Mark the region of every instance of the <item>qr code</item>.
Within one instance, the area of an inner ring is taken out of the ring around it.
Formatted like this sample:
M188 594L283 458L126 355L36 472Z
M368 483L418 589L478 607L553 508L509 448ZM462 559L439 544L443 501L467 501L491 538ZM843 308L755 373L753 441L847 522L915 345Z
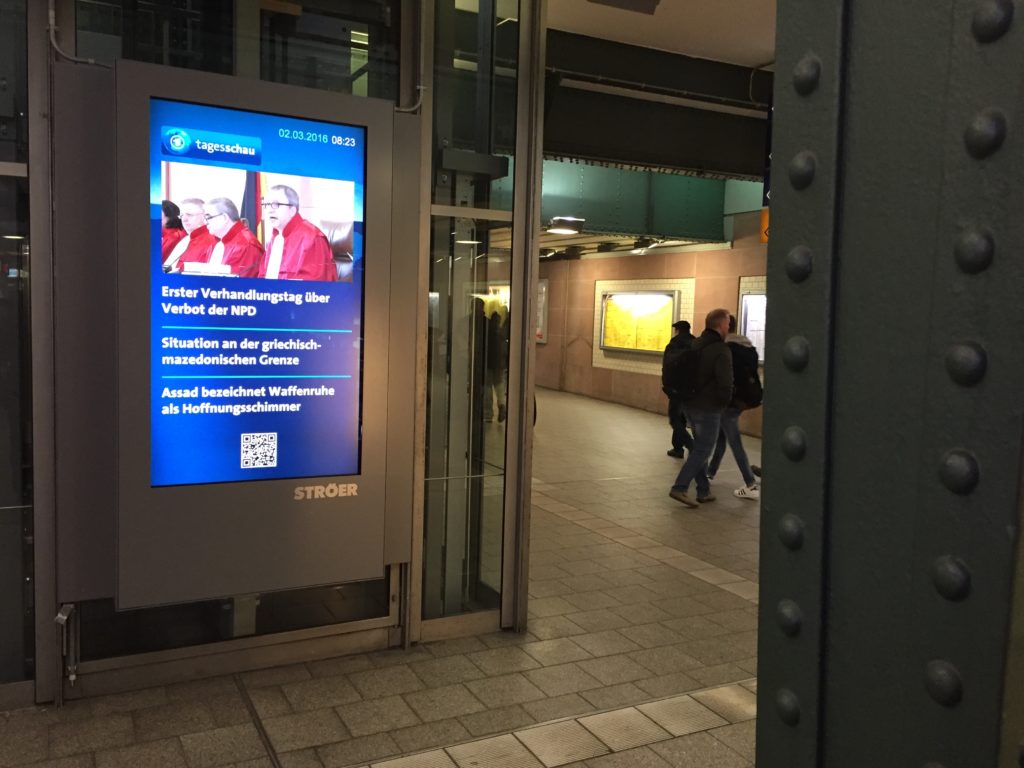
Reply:
M252 468L277 467L277 451L278 433L243 433L241 437L241 468Z

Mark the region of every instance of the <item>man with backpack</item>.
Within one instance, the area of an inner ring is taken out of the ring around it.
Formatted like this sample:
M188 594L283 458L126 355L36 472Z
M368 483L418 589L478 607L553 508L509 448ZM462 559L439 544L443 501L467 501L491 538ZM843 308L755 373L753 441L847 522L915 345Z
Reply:
M718 308L707 314L703 333L681 356L671 379L675 388L680 392L686 416L694 431L694 446L682 467L670 491L670 497L691 508L696 508L701 503L713 501L706 472L707 463L712 453L720 428L722 412L732 402L733 392L732 355L725 342L729 326L729 310ZM696 501L688 495L689 484L696 480L697 496Z
M736 333L737 328L736 317L729 315L729 334L726 338L726 344L731 352L734 382L733 398L728 407L723 411L719 436L707 473L709 480L713 479L717 472L727 444L731 449L745 485L733 492L737 498L756 500L760 498L760 485L751 466L743 445L738 423L741 411L760 406L763 398L763 389L759 378L757 350L747 337Z
M673 323L674 336L666 346L663 357L662 373L663 391L669 398L668 413L669 422L672 429L671 448L666 454L672 457L682 459L685 455L684 448L692 451L694 443L688 431L681 392L677 388L672 379L680 357L691 346L695 339L691 332L691 326L688 321L680 320Z

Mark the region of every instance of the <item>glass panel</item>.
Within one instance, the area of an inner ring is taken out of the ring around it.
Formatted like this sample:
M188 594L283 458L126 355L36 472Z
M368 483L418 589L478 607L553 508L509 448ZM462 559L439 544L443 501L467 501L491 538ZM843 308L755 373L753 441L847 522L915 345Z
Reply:
M436 204L457 205L507 211L512 209L512 158L515 147L517 61L518 45L518 3L513 0L441 0L437 5L435 52L435 143L440 151L436 154L433 199Z
M26 162L28 133L27 84L26 68L27 64L26 41L25 0L14 0L14 2L4 2L0 8L0 162ZM6 212L0 212L0 216L5 216Z
M29 264L28 219L28 186L25 178L0 177L0 325L6 338L0 345L0 683L32 679L34 664L33 619L33 566L32 551L33 531L31 477L31 393L28 270Z
M198 645L249 636L257 636L387 616L389 607L388 576L379 580L239 597L235 599L207 601L145 609L116 612L112 598L79 602L82 660L93 660Z
M432 618L494 607L500 590L509 338L509 285L510 251L496 243L507 242L507 225L494 230L490 221L435 216L432 223L428 349L427 503L426 507L424 616Z
M109 63L120 57L198 70L251 77L331 91L390 99L396 99L400 41L399 0L354 0L341 4L328 0L275 3L239 2L209 2L205 0L143 0L129 5L118 0L76 0L76 19L78 55Z
M765 338L767 296L763 294L744 294L742 298L740 322L740 333L748 337L756 349L760 360L764 362L765 354L764 348Z

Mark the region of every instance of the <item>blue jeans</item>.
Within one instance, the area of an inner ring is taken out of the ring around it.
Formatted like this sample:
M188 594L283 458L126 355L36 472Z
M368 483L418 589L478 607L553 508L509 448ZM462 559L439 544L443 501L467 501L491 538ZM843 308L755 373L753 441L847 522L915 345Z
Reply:
M685 410L686 416L694 432L694 445L686 459L673 485L672 490L687 492L691 481L696 481L698 498L702 498L710 494L710 487L706 472L707 462L711 456L720 427L721 411L687 407Z
M728 408L722 413L720 425L721 432L706 474L713 476L717 473L725 451L726 441L731 449L746 486L752 485L757 481L750 467L748 458L743 445L738 423L741 411L733 408Z
M693 445L693 440L686 428L687 424L683 404L681 399L677 397L670 397L668 413L670 424L672 428L672 438L671 443L674 450L678 451L684 448L692 451Z

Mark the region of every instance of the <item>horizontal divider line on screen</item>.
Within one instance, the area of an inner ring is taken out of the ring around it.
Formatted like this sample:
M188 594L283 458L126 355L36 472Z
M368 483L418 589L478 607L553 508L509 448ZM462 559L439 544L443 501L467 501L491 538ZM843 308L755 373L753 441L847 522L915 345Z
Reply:
M163 379L308 379L315 378L338 379L351 379L352 375L166 375L160 377Z
M338 333L352 333L352 329L321 329L299 328L270 328L248 327L206 326L188 326L166 325L161 327L162 330L212 330L235 331L290 332Z

